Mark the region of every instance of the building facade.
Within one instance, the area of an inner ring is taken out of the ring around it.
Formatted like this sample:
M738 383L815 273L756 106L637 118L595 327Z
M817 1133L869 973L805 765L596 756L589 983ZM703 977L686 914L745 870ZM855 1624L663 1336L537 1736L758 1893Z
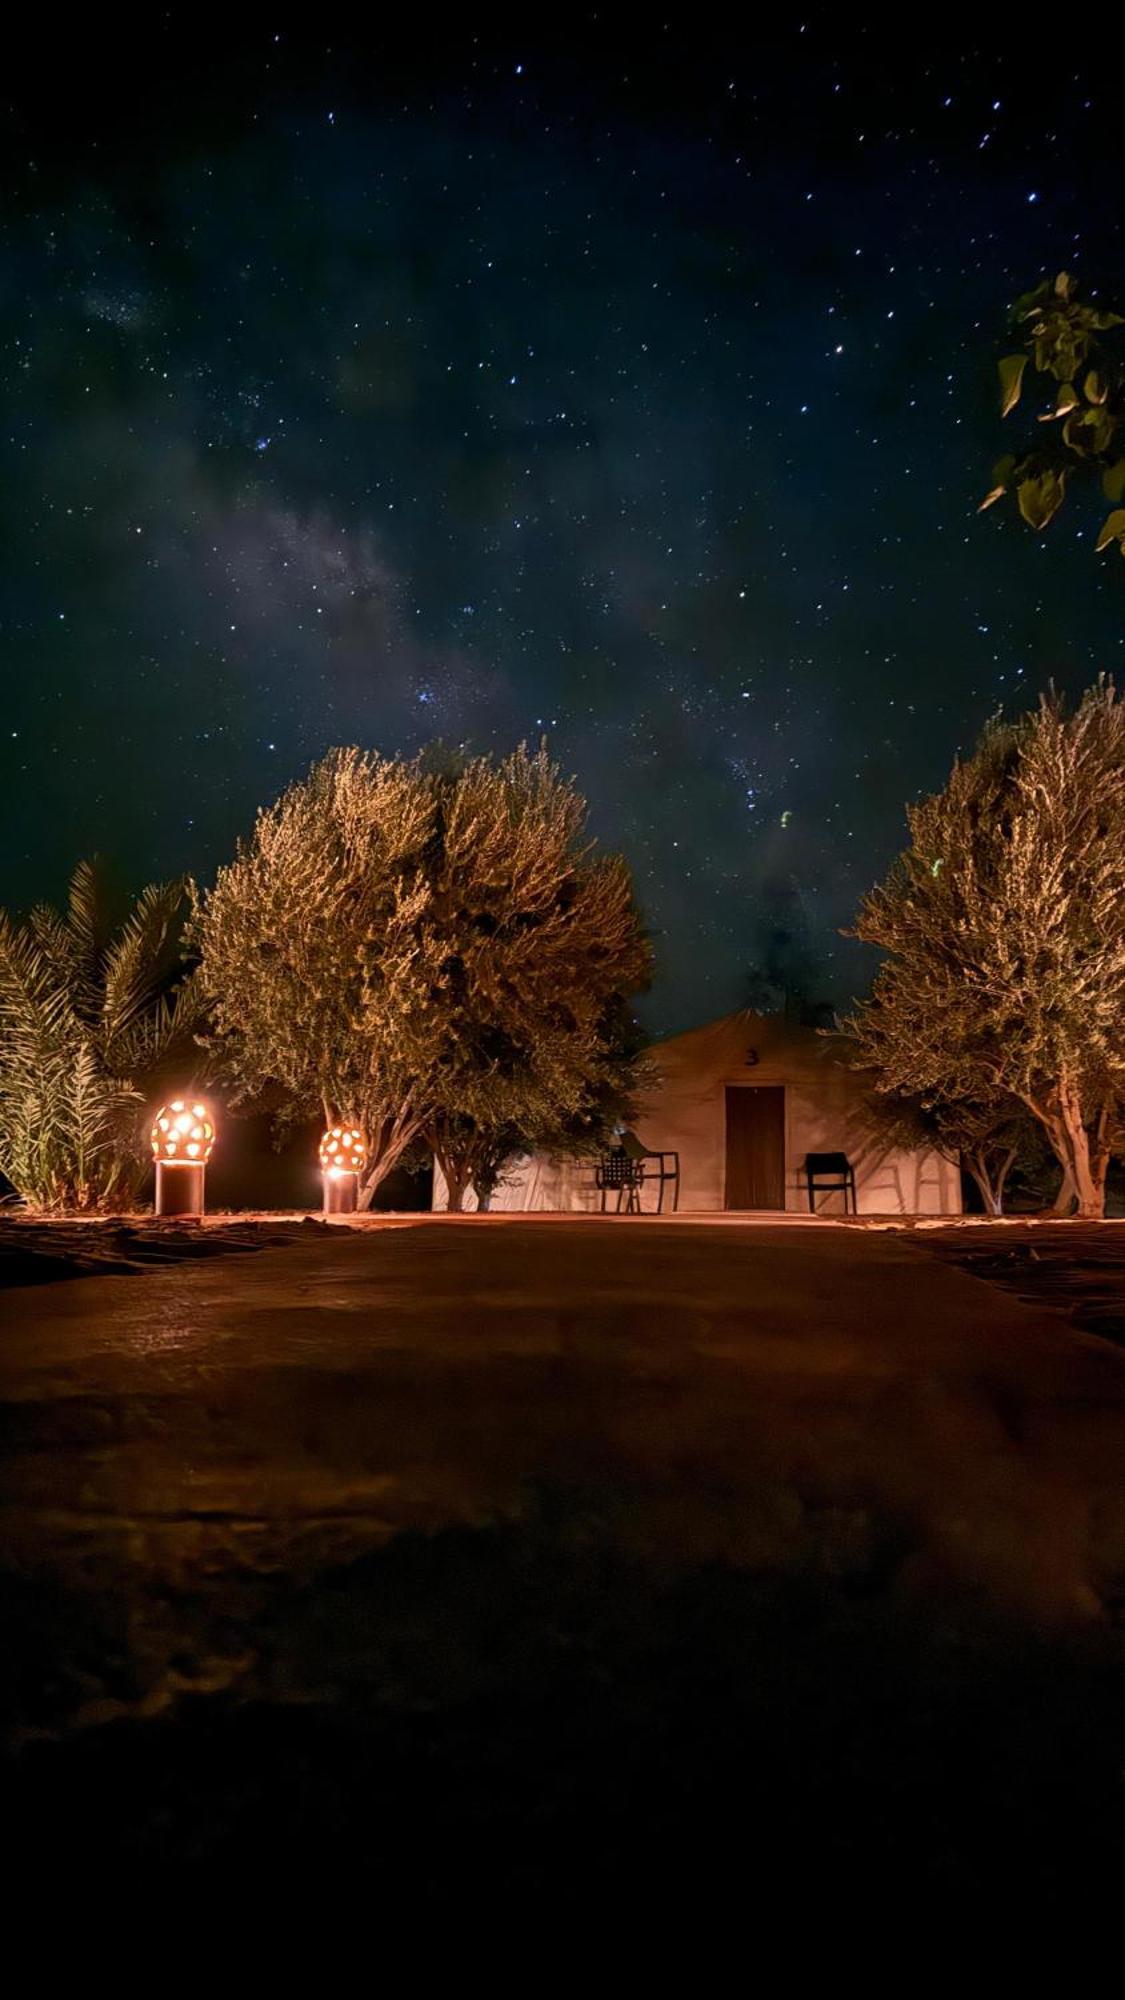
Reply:
M865 1082L845 1065L840 1044L814 1030L740 1011L666 1041L649 1051L660 1080L643 1103L634 1128L643 1146L680 1155L679 1212L809 1212L805 1159L811 1153L845 1153L854 1171L858 1213L871 1215L958 1214L962 1208L958 1167L931 1151L908 1151L888 1145L870 1108ZM497 1210L596 1212L602 1206L592 1162L554 1162L541 1154L514 1160L490 1204ZM817 1197L817 1213L841 1213L843 1196L824 1192ZM445 1207L441 1176L435 1176L434 1208ZM655 1189L645 1187L642 1207L655 1206Z

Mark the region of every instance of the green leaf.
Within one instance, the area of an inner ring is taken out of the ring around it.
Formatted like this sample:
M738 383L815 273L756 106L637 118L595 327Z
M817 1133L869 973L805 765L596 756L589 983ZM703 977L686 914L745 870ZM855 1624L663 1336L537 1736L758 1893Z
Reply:
M1001 417L1006 416L1015 406L1020 398L1023 374L1029 357L1025 354L1016 354L1004 358L998 363L1001 391Z
M1054 290L1056 295L1064 300L1068 300L1073 291L1075 280L1065 272L1059 272L1054 281Z
M1084 384L1084 392L1087 398L1091 403L1099 405L1104 404L1107 398L1108 391L1105 383L1096 370L1090 370L1087 375Z
M1096 545L1097 551L1101 552L1113 541L1117 541L1121 544L1123 553L1125 553L1125 509L1116 509L1109 515L1104 523Z
M1112 440L1117 425L1107 409L1096 406L1086 412L1091 431L1091 447L1095 453L1100 454L1107 450Z
M1113 503L1125 500L1125 456L1104 471L1102 478L1102 485L1105 498Z
M1064 417L1079 406L1080 400L1072 382L1064 382L1059 389L1054 410L1040 415L1037 421L1042 422L1053 421Z
M1014 455L1006 453L996 464L993 469L993 486L978 508L978 512L984 511L991 506L1007 492L1016 463Z
M1062 503L1065 493L1065 474L1049 469L1038 476L1025 479L1017 487L1017 496L1020 512L1029 525L1038 531L1046 527Z
M1011 310L1014 318L1024 320L1037 316L1043 310L1044 304L1050 293L1050 286L1048 282L1044 282L1030 291L1020 296L1015 302Z

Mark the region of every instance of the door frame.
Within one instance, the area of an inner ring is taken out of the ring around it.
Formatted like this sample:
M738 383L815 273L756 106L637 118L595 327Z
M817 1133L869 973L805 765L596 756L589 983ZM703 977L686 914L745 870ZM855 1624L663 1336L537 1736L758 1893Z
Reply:
M729 1160L729 1132L727 1114L727 1093L734 1090L747 1092L771 1090L780 1090L782 1094L782 1157L781 1184L782 1202L780 1208L748 1211L763 1214L778 1214L787 1212L789 1144L789 1087L783 1082L744 1082L740 1079L724 1079L722 1103L723 1114L722 1197L722 1212L740 1213L727 1207L728 1168Z

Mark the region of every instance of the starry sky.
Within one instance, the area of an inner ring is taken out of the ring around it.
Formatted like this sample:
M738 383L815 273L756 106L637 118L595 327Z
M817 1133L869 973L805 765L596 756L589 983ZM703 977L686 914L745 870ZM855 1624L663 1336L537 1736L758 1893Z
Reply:
M826 995L843 1000L871 969L836 933L903 841L903 800L935 785L997 704L1025 704L1051 677L1069 690L1125 665L1125 564L1093 554L1098 500L1074 496L1044 538L977 504L1007 439L995 415L995 359L1010 298L1060 266L1119 302L1125 288L1125 217L1119 175L1120 60L1085 36L1064 52L923 26L906 42L816 10L735 34L686 9L629 29L582 9L545 34L522 24L356 37L346 26L235 28L200 11L57 47L25 26L1 83L0 903L60 895L77 856L100 850L129 882L216 867L263 804L333 743L408 752L434 737L497 751L542 734L588 796L597 837L627 852L658 948L648 1025L668 1033L740 1005L779 902L799 910Z

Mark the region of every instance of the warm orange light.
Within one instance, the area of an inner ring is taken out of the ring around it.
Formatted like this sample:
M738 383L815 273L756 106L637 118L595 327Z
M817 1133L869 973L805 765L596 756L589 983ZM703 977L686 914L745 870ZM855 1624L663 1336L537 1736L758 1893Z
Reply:
M215 1127L207 1106L202 1101L177 1098L161 1108L157 1114L151 1130L151 1142L154 1159L164 1165L203 1165L209 1159L215 1136Z
M353 1126L335 1126L326 1132L320 1143L319 1158L322 1170L334 1178L344 1173L360 1173L367 1163L367 1150L361 1131Z

